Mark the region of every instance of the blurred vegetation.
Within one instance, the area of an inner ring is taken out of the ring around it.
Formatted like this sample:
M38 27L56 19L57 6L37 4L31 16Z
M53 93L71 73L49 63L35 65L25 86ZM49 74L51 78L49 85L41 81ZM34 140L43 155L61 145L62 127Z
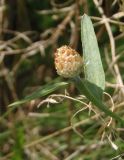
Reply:
M20 104L17 108L9 107L8 105L27 96L41 87L47 91L50 83L58 82L61 86L62 79L56 73L54 65L54 53L57 48L65 44L70 46L78 51L82 55L82 49L80 33L80 16L86 13L90 16L93 22L100 49L103 64L106 76L106 93L103 99L110 108L114 107L113 111L124 119L124 101L124 84L123 86L124 75L124 4L123 0L41 0L1 0L0 3L0 117L0 160L49 160L98 160L123 159L124 155L124 127L114 120L109 124L110 117L105 116L92 105L88 101L83 95L79 95L79 93L72 84L58 88L51 93L40 98L30 101L25 104ZM89 104L88 108L84 103Z

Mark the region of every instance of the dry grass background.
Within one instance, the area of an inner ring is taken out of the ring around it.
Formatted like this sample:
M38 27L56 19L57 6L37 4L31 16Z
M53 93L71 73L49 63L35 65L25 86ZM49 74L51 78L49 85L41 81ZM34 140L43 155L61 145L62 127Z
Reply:
M124 76L124 21L124 0L73 0L63 1L49 0L45 1L23 0L11 1L0 0L0 4L0 112L1 116L0 121L0 160L20 160L22 159L39 160L105 160L123 158L124 150L124 128L113 120L108 124L109 117L104 118L101 113L89 104L88 107L82 102L88 103L86 99L76 91L73 85L69 86L66 91L61 89L54 94L43 98L34 100L15 109L8 113L9 108L8 105L13 102L24 97L40 86L48 83L57 77L53 62L53 54L56 48L64 44L68 45L82 53L80 34L80 16L86 13L92 17L100 49L106 76L106 92L108 93L104 98L107 104L118 114L123 118L124 110L124 86L123 82ZM57 80L61 82L62 79Z

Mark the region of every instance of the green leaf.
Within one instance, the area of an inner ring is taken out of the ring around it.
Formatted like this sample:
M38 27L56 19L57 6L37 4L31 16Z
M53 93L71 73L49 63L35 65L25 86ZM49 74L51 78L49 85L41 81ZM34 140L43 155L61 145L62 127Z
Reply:
M105 76L101 60L100 54L96 37L94 30L93 25L90 19L90 17L85 14L84 15L81 19L81 37L83 50L83 54L84 68L85 80L82 80L78 77L74 78L74 81L77 88L80 92L80 93L85 95L92 103L107 115L112 117L117 120L123 124L124 124L124 120L123 120L116 114L110 111L108 107L103 103L102 99L103 91L105 88Z
M26 96L23 100L17 101L9 105L11 108L11 106L15 106L26 103L27 102L28 102L37 98L39 98L47 95L60 88L61 87L63 87L67 85L69 83L64 82L61 82L57 83L53 83L45 85L41 87L30 95Z
M83 51L84 70L85 78L88 81L97 86L103 90L105 89L105 76L101 60L100 54L96 37L94 30L93 25L89 17L85 13L83 17L81 17L81 36ZM96 96L98 97L102 97L102 91L101 93L99 89L96 92ZM97 89L95 88L94 88L95 90Z
M78 77L76 77L75 79L74 77L74 82L76 86L80 93L85 95L88 99L89 100L98 108L102 111L107 115L112 117L116 120L120 122L120 123L124 125L124 120L122 120L119 116L108 109L109 107L105 105L102 101L97 98L94 93L91 89L93 88L91 87L98 88L96 89L101 90L99 87L86 80L82 80Z

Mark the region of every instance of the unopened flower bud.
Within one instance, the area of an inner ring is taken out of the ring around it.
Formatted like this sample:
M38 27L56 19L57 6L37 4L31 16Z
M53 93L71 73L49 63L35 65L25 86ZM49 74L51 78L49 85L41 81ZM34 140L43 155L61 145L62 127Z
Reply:
M79 75L81 73L82 69L83 62L81 57L78 52L77 52L73 49L68 46L64 45L66 46L63 46L57 49L56 53L55 54L55 67L57 71L58 74L63 77L68 78L74 77Z

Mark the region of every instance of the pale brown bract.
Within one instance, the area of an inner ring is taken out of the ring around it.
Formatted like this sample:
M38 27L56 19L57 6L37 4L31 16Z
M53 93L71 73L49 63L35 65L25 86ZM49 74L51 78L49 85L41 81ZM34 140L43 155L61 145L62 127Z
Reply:
M77 76L81 73L83 66L83 62L82 58L79 53L70 47L65 45L57 49L57 51L55 53L55 67L57 71L58 74L63 77L67 78L71 78Z

